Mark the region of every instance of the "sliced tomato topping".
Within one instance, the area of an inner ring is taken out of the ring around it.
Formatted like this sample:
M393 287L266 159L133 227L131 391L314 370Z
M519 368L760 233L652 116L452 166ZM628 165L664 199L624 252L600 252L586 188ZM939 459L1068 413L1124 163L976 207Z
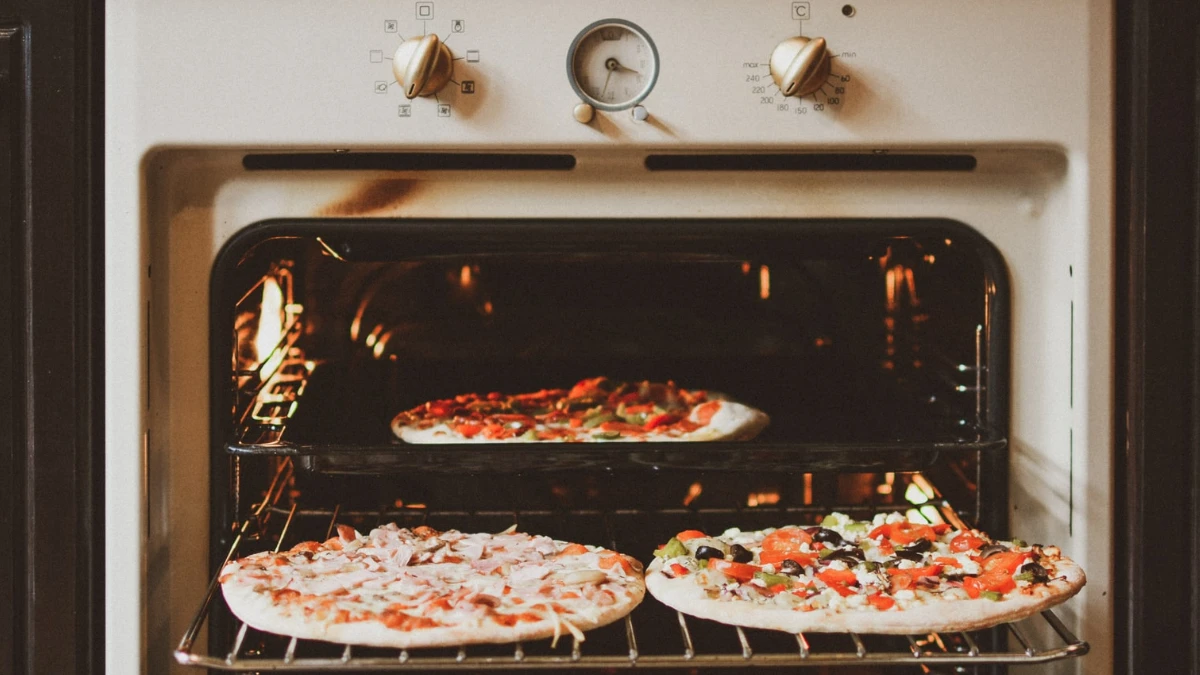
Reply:
M583 554L588 552L587 548L582 545L573 543L568 545L557 555L562 556L571 556Z
M934 562L940 564L948 566L957 567L961 568L962 566L960 562L956 558L945 556L940 556L935 558L934 557Z
M761 571L758 566L712 558L709 562L709 568L722 573L740 582L746 582L751 580L756 572Z
M692 539L706 537L705 533L698 530L686 530L677 534L675 538L681 541L687 541Z
M687 569L683 566L677 563L673 563L670 568L676 576L684 576L689 573Z
M599 563L599 567L603 569L610 569L619 565L626 573L633 574L633 566L625 557L619 554L615 554L610 556L600 558Z
M905 570L896 570L896 573L890 575L890 579L889 592L893 594L898 591L907 589L913 586L915 581L914 577ZM893 571L889 569L889 573Z
M985 590L1002 593L1006 593L1015 589L1016 585L1015 581L1010 574L1001 569L986 572L978 578L981 587Z
M654 411L654 404L638 404L640 405L626 406L625 412L629 414L633 414L650 413Z
M926 539L931 542L936 541L937 536L932 526L904 521L900 522L881 525L870 532L868 536L873 539L881 536L885 537L894 544L907 545L919 539Z
M645 432L642 426L622 422L610 421L602 423L598 428L602 431L615 431L623 433L633 433L640 434Z
M668 426L677 422L682 418L679 415L670 413L663 413L651 417L645 422L644 429L653 429L664 426Z
M951 526L944 523L939 523L931 526L936 534L940 536L947 533L952 530Z
M881 593L868 596L868 602L873 606L882 611L892 608L896 604L894 599L887 595Z
M710 401L699 406L695 411L695 416L696 422L702 426L709 424L714 416L719 410L721 406L721 401Z
M901 575L901 574L910 576L913 580L929 576L939 576L944 566L938 564L925 567L917 567L905 569L893 568L887 569L887 573L891 576Z
M978 549L983 546L985 542L968 531L965 531L951 539L949 546L951 551L960 553Z
M483 430L484 426L480 424L459 424L455 427L455 431L466 438L472 438Z
M1009 551L993 554L982 561L984 573L1001 570L1011 577L1019 568L1030 556L1030 554L1016 551Z
M766 536L762 542L762 550L771 552L782 551L786 552L799 551L801 544L812 543L812 537L805 530L798 528L781 528Z
M937 536L932 527L928 525L906 522L900 522L893 524L890 538L893 543L904 545L909 544L919 539L925 539L932 542L937 541Z
M772 564L777 566L785 560L789 559L804 567L813 566L817 559L817 554L813 553L807 553L780 551L763 551L759 557L759 562L764 565L768 564Z
M976 600L980 595L983 589L977 577L966 577L962 580L963 588L969 597Z
M841 570L827 569L815 574L816 578L828 584L836 583L845 584L850 584L857 581L857 577L852 570Z

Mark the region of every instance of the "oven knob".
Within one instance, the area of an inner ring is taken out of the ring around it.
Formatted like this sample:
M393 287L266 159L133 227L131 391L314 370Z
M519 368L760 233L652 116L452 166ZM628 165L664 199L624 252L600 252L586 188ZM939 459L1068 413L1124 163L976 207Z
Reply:
M435 34L428 34L418 39L410 39L403 42L395 51L392 62L393 73L397 81L403 88L404 94L408 99L432 95L447 84L453 73L453 56L449 48L444 45Z
M784 95L801 97L817 91L826 81L830 74L830 58L827 50L826 41L822 38L808 38L797 36L785 40L775 47L770 58L770 70L772 77Z

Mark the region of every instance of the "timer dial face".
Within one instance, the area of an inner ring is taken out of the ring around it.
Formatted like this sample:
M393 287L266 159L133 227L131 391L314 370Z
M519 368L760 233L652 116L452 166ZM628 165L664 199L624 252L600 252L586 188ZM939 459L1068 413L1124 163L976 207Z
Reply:
M653 88L658 77L659 63L656 47L647 33L633 23L619 19L605 19L589 25L572 41L567 58L568 79L581 99L598 110L615 111L631 108L644 100Z

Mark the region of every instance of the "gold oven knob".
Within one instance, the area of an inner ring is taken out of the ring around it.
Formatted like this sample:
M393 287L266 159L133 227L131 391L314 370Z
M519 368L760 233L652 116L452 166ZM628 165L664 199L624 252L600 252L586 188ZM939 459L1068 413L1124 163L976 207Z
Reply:
M394 75L397 81L404 89L404 94L408 99L432 95L447 84L453 73L453 56L449 48L444 45L434 33L418 38L406 40L395 50L392 66Z
M826 41L822 38L808 38L797 36L785 40L775 47L770 58L770 70L772 77L784 95L802 97L818 90L826 81L830 74L830 58L827 50Z

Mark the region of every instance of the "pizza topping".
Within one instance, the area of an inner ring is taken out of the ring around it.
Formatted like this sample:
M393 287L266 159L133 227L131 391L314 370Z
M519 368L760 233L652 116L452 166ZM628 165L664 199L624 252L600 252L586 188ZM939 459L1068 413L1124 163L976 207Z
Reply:
M901 611L939 598L945 600L987 599L1001 601L1011 593L1031 594L1055 579L1053 562L1061 553L1051 547L1017 546L1018 542L993 542L976 530L957 530L946 524L911 523L901 513L880 514L871 522L856 521L836 512L823 519L819 527L785 527L754 532L731 529L716 537L690 530L683 531L654 554L663 559L663 573L674 578L685 577L704 588L712 599L747 600L799 610L858 608L870 611Z

